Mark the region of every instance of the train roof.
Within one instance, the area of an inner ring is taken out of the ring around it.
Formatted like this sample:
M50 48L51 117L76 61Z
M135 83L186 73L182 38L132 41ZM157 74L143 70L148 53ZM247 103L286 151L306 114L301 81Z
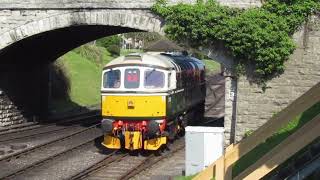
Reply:
M147 52L145 53L133 53L126 56L121 56L113 60L104 67L104 69L121 66L141 65L148 66L157 67L165 69L177 69L177 64L180 66L185 63L192 61L192 62L196 63L198 68L202 69L204 68L204 64L199 60L195 58L190 57L181 55L169 54L158 52Z

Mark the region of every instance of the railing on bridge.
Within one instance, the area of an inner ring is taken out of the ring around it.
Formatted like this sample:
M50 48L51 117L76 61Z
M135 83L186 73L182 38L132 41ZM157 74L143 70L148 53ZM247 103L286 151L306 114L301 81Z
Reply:
M272 136L281 127L288 124L293 119L320 101L320 82L308 91L293 102L278 114L271 118L268 122L258 129L248 137L244 139L237 144L232 144L226 148L225 154L215 162L197 175L193 180L209 180L215 177L215 180L228 180L232 179L232 168L235 162L245 155L258 145L266 141L266 139ZM320 112L319 114L295 132L288 137L278 145L234 178L235 179L260 179L278 166L297 152L320 136Z

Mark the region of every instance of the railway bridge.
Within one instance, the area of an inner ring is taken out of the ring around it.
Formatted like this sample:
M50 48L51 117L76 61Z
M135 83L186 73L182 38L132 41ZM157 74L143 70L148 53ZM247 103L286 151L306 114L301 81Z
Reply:
M1 0L0 5L0 126L4 126L23 122L24 117L35 117L44 118L47 114L48 100L49 64L67 52L81 45L102 37L122 33L140 31L157 32L163 35L163 27L166 23L151 12L150 8L156 0L139 0L135 1L121 0L34 0ZM231 141L241 138L246 130L258 128L273 113L286 105L316 83L311 77L319 77L319 64L311 63L302 72L296 70L297 75L305 75L310 79L306 85L298 84L298 88L284 98L271 95L274 93L287 94L291 86L290 82L296 78L295 73L284 77L286 85L279 85L278 81L284 81L281 79L273 84L272 91L266 93L266 97L258 99L262 95L258 87L250 85L245 78L236 78L226 71L225 126L228 140L232 135ZM313 34L302 30L295 36L300 47L293 59L298 59L307 53L307 62L310 56L314 56L316 51L307 48L318 48L315 38L319 38L319 31L315 30ZM245 8L260 6L261 0L217 0L220 4L234 7ZM232 69L234 60L222 51L215 51L208 49L208 56L213 57L227 68ZM194 3L196 0L170 0L169 3L174 4L179 2ZM262 114L262 122L257 111L264 109L268 112ZM271 104L276 105L276 109L263 108ZM239 134L234 131L240 127ZM318 18L314 18L316 23L320 20ZM237 98L243 101L237 103ZM261 105L254 104L259 101ZM300 65L303 70L305 65ZM299 62L294 60L295 65Z

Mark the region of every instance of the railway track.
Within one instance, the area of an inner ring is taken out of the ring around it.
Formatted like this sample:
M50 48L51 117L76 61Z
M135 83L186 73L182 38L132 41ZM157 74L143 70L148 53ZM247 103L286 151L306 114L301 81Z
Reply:
M12 136L16 136L22 133L31 131L33 132L38 130L39 129L47 128L52 127L60 126L77 123L81 123L82 122L86 119L97 117L101 116L100 115L100 112L98 112L95 110L84 113L77 114L75 115L62 117L55 120L54 119L54 123L43 123L43 124L36 122L31 122L20 125L16 127L17 126L15 126L11 128L6 128L6 130L0 130L0 136L6 135L6 136L10 135Z
M146 172L151 170L156 167L161 163L165 163L163 162L169 160L167 159L177 154L183 150L184 151L185 146L184 142L184 138L181 138L175 143L173 147L170 148L170 151L167 152L162 154L161 156L156 156L150 160L149 160L145 162L139 166L136 167L126 174L120 178L121 180L134 179L153 179L152 177L146 178L145 173L146 175ZM166 175L167 172L163 172L163 175Z
M15 177L23 175L24 173L32 171L35 168L42 164L47 163L59 157L89 145L94 144L96 138L102 135L99 128L97 130L97 124L89 127L67 136L47 143L42 144L37 146L18 153L15 153L9 156L0 159L0 179L15 179Z
M55 137L49 141L5 156L0 156L0 179L89 179L93 178L112 179L128 179L132 177L164 158L170 154L176 152L173 150L163 153L160 157L153 154L149 154L144 156L133 156L119 151L103 153L101 149L99 151L99 146L102 139L102 131L96 127L100 124L87 127L80 127L79 125L61 126L51 124L40 128L32 128L20 131L7 133L0 135L0 144L11 143L9 142L38 138L43 135L46 136L54 136L62 132L62 137ZM97 116L93 115L92 116L79 118L78 120L86 118L94 118ZM74 120L69 120L71 125Z
M0 134L4 134L16 131L19 129L27 129L39 126L39 123L35 122L28 122L20 124L16 125L13 125L9 127L0 127Z
M111 179L126 180L131 178L154 165L158 162L168 157L184 148L184 140L182 139L174 143L174 145L170 151L163 152L159 155L155 155L154 153L144 154L146 155L134 156L130 155L127 153L122 153L118 151L111 154L107 156L96 164L89 167L83 171L67 179L70 180L83 179Z
M100 115L96 112L90 112L88 113L79 115L69 119L63 119L57 120L57 122L56 123L46 124L38 124L31 126L27 128L19 129L17 129L13 131L4 132L0 133L0 144L2 144L8 142L8 143L23 139L28 138L36 137L40 135L47 135L51 133L56 133L60 131L77 127L81 125L86 125L91 124L98 123L99 119L98 118Z

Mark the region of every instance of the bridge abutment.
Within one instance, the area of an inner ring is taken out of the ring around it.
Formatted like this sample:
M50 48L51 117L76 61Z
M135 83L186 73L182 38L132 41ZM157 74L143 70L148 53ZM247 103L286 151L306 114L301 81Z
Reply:
M43 120L46 118L48 111L48 64L33 64L31 65L9 65L3 68L0 73L0 88L2 91L2 95L0 95L0 126L7 126L24 122L28 121L39 120Z

